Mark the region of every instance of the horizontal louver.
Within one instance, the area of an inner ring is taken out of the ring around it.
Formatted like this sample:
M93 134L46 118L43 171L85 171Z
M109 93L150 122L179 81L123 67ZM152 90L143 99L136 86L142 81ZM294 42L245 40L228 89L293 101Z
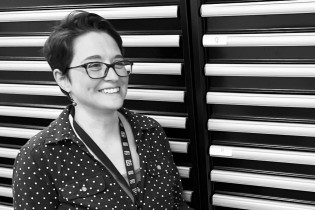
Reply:
M189 60L183 58L190 54L186 49L188 29L185 23L185 13L181 15L179 11L181 3L176 1L164 2L158 2L153 0L125 3L99 3L95 0L87 4L67 5L67 1L63 2L64 5L36 6L46 2L22 2L29 7L21 7L18 2L16 7L6 7L10 3L4 2L0 15L0 42L0 155L3 166L0 170L1 177L11 180L12 174L12 161L16 156L20 146L59 115L63 107L69 103L68 99L63 95L53 79L51 70L41 54L41 49L44 44L53 25L75 9L94 12L110 20L114 27L121 33L126 59L133 61L133 73L130 77L128 93L124 106L132 110L146 115L158 121L164 128L169 139L171 149L176 164L183 181L185 200L192 205L200 205L194 201L193 196L198 193L198 185L194 184L198 170L194 169L195 153L191 146L195 136L193 127L195 122L189 116L193 111L191 93L192 89L189 78ZM4 188L0 189L0 201L3 205L1 209L11 209L11 202L12 192L6 181L0 184Z
M315 135L314 117L312 113L314 108L314 66L315 60L308 54L315 44L314 33L314 24L306 21L315 13L315 1L236 1L229 3L222 1L211 2L207 1L200 6L200 13L205 27L201 39L206 59L202 68L205 78L205 98L208 115L207 129L210 143L209 154L212 165L209 171L210 176L212 205L219 209L283 209L299 209L304 210L315 209L313 194L315 189L314 184L313 162L315 157L313 139Z

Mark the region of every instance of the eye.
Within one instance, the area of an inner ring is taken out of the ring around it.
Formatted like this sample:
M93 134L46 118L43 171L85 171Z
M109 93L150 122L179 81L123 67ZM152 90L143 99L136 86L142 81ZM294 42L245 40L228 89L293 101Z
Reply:
M88 63L87 68L89 71L100 71L102 69L103 65L103 64L98 62L94 62L92 63Z
M115 68L117 69L121 69L125 68L126 62L124 61L119 61L115 62Z

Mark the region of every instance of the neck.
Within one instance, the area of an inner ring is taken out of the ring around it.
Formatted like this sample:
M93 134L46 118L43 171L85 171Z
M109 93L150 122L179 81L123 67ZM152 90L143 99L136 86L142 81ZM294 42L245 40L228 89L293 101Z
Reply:
M115 131L116 131L118 124L118 114L117 110L103 111L98 111L94 109L91 109L83 107L79 105L75 107L75 114L74 118L77 123L87 132L97 131L101 131L103 133L111 133Z

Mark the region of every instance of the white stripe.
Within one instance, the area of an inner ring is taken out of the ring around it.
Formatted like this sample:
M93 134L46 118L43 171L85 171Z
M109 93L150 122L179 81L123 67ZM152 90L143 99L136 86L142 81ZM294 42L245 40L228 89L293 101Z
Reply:
M193 191L185 190L184 190L182 195L183 195L184 200L187 202L192 202L192 197Z
M43 108L18 107L0 106L0 115L7 116L15 116L26 117L50 119L56 119L61 112L63 110ZM146 115L154 119L160 123L163 127L180 128L185 128L186 126L186 117L165 116L151 115ZM0 127L0 135L4 135L5 134L9 136L7 137L17 137L21 136L18 133L28 134L26 138L29 138L33 136L29 129L21 129L20 132L15 132L16 127L11 129Z
M11 94L19 94L34 95L38 95L57 96L65 96L60 90L58 86L54 85L50 86L46 85L29 85L11 84L0 84L0 93Z
M15 159L19 152L19 150L18 149L4 148L0 148L0 157L7 158ZM0 134L2 137L1 133L1 129L4 127L0 127Z
M0 106L0 115L5 116L31 117L33 118L54 119L58 117L62 110L60 109L40 108L24 107L4 106ZM164 116L150 115L146 115L158 121L161 125L165 127L182 128L186 128L186 117ZM40 130L36 130L34 134L31 129L9 128L2 128L2 130L0 126L0 135L4 135L10 137L20 137L19 133L27 134L22 138L29 138L36 134ZM181 151L187 151L188 146L186 143L182 144L180 143L176 143L176 147L174 143L174 147L179 149Z
M146 115L154 119L160 124L164 127L177 128L185 129L186 127L186 122L187 118L186 117L182 117L166 116L148 115Z
M184 102L184 91L180 91L162 90L157 90L133 89L129 89L126 98L128 100L143 100L158 101L177 102Z
M21 138L28 139L37 134L41 130L31 129L18 128L4 127L0 127L0 136L7 137L17 138Z
M212 4L205 4L201 6L200 12L202 17L230 16L236 16L257 15L261 15L284 14L288 14L311 13L315 13L315 1L309 0L291 0L289 1L276 1L256 2L234 3Z
M285 135L300 136L311 137L315 137L315 124L291 123L264 122L254 121L233 120L213 119L208 119L208 131L221 131L232 132L251 133L266 134Z
M297 178L281 176L256 174L252 173L236 172L220 170L211 170L211 181L215 182L219 182L237 184L249 185L256 186L276 188L282 189L295 190L311 192L315 192L315 180L302 178Z
M134 63L132 70L132 74L153 74L172 75L181 75L182 64L180 63Z
M142 100L155 101L178 102L184 102L184 98L185 92L183 91L160 90L137 89L128 89L126 100ZM9 84L0 84L0 93L11 94L17 94L34 95L57 96L65 96L60 90L58 86L54 85L51 86L47 85L31 85Z
M0 177L9 178L11 179L13 175L13 169L11 168L5 168L1 167L0 170Z
M205 65L205 75L208 76L252 76L273 77L315 77L315 64L211 64L209 63Z
M209 151L210 157L218 157L238 159L252 160L263 161L273 162L288 163L296 164L311 165L315 165L315 153L311 152L303 152L283 150L271 149L262 149L243 147L224 146L218 145L211 145Z
M0 47L42 47L44 44L48 37L49 36L28 36L26 37L0 37Z
M0 205L0 209L3 210L13 210L13 207L10 206Z
M123 46L126 47L179 47L179 43L180 37L179 35L124 35L122 36L121 37L123 42ZM21 36L19 37L0 37L0 47L42 47L47 39L49 37L45 36Z
M173 151L171 152L180 153L188 153L188 149L189 143L187 142L181 142L173 141L169 141L171 150Z
M215 193L212 198L213 204L214 206L218 206L234 208L253 210L314 210L315 206L311 205L302 204L298 204L290 202L275 201L269 200L245 197L219 194Z
M189 178L190 176L191 167L177 166L178 172L179 170L180 177L185 178Z
M36 71L42 72L40 71L47 72L52 72L51 68L50 67L46 61L0 61L0 71L31 71L38 72Z
M182 64L180 63L141 63L135 62L133 66L133 74L152 74L173 75L181 75ZM0 71L36 71L51 72L51 68L50 67L46 61L0 61Z
M179 47L180 36L178 35L139 35L131 36L133 35L130 35L126 36L122 36L123 44L124 47Z
M208 92L206 98L207 100L207 104L214 104L237 105L263 106L286 107L310 108L315 108L315 96L310 95L306 95L274 94L262 94L240 93L236 93L214 92Z
M6 116L25 117L35 118L50 119L55 119L59 116L62 111L61 109L39 108L24 107L4 106L0 106L0 115L2 116Z
M8 187L6 187L0 186L0 196L9 197L13 197L12 188Z
M90 9L83 8L78 10L84 10L90 12L95 13L107 19L133 19L156 18L176 18L177 16L178 6L150 6L146 7L129 7L107 8L88 8ZM0 22L11 22L34 21L53 21L60 20L66 17L69 13L73 11L73 9L69 9L65 10L43 10L25 11L3 12L0 13Z
M273 34L211 34L213 35L208 34L203 36L203 47L239 47L243 46L245 47L272 46L315 46L315 33L275 33L277 34L271 33Z

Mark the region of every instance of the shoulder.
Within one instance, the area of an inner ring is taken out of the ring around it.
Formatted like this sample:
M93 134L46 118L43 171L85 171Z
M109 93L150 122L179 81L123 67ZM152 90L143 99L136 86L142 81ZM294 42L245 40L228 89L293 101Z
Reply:
M21 153L25 154L30 153L36 149L37 149L45 144L46 140L50 138L49 137L50 133L54 130L53 129L50 124L49 126L45 128L30 138L26 143L26 144L21 147L20 152Z
M136 137L136 142L144 146L149 154L148 157L163 157L170 156L171 154L170 146L165 132L161 125L154 119L148 116L142 114L136 113L124 108L119 110L128 120L130 124L133 128Z
M154 119L146 115L141 114L127 109L126 108L122 108L118 111L123 114L131 125L137 126L140 130L148 130L154 128L161 128L161 125Z
M15 169L19 168L20 171L24 171L28 168L32 169L35 165L35 161L34 161L39 154L42 149L39 147L43 148L45 136L45 132L46 128L45 129L41 131L29 139L26 143L26 144L21 147L18 153L14 163L13 168ZM18 170L14 170L14 174L16 174L20 172Z
M66 138L72 130L69 121L68 115L64 114L69 110L65 109L59 116L56 120L53 121L46 127L28 140L25 145L21 147L20 152L28 153L32 153L34 150L39 151L37 150L42 150L44 149L46 144L53 142L57 142Z

